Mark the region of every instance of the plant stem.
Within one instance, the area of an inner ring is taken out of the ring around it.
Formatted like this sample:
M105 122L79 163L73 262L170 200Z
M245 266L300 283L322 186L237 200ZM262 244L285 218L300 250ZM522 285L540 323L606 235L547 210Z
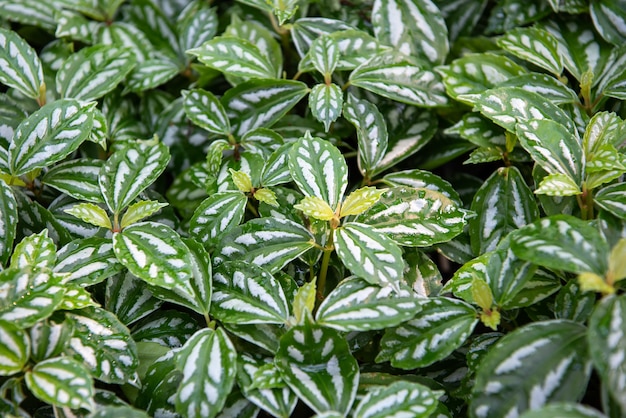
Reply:
M327 243L325 247L317 283L318 293L323 296L325 292L325 286L329 265L331 255L334 248L334 229L330 229L329 237Z

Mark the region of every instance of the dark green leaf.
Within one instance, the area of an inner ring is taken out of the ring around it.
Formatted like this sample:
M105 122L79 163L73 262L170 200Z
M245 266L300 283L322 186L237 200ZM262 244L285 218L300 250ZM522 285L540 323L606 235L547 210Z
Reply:
M323 123L326 131L328 132L332 123L340 116L343 104L343 93L341 89L338 85L333 83L329 84L318 84L313 87L309 95L309 107L313 116L319 121Z
M43 88L45 93L45 86L42 67L41 63L34 49L22 38L16 33L10 30L4 28L0 28L0 83L15 88L28 97L35 99L40 98Z
M82 200L95 203L99 203L103 201L101 191L98 182L98 176L103 163L101 160L89 159L76 159L65 162L56 165L47 171L40 181L78 200Z
M57 252L57 262L54 268L54 272L70 274L65 279L71 282L83 286L88 286L98 283L115 274L121 271L123 267L117 260L113 251L113 246L108 239L97 237L93 237L79 240L75 240L63 247Z
M380 386L372 388L363 398L355 408L354 417L359 418L363 417L382 418L394 415L400 416L404 414L416 418L426 418L433 417L439 403L438 398L442 392L435 391L421 384L404 381L398 381L385 386Z
M209 91L199 89L195 89L190 91L183 91L183 104L187 117L195 124L210 132L226 136L230 134L230 123L223 107L219 100Z
M0 265L4 265L8 260L11 254L13 246L13 242L15 238L18 221L17 203L12 190L3 180L0 180Z
M28 332L17 327L9 322L2 321L0 324L0 336L3 343L0 346L0 376L10 376L21 371L28 361L30 353L30 349L31 343L29 337Z

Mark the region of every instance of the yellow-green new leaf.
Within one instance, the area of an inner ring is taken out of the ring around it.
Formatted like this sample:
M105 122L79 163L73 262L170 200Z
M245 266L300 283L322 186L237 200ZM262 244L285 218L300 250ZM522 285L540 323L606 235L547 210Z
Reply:
M127 210L122 218L120 225L122 229L132 224L140 221L145 218L150 216L158 211L162 208L169 205L167 203L163 203L156 201L140 201L130 206Z
M303 198L299 204L294 205L294 208L303 212L306 216L321 220L331 220L335 215L333 210L328 203L319 197L315 196L308 196Z
M279 206L275 193L271 190L266 188L262 188L255 191L254 195L255 199L256 199L260 202L266 203L272 206L277 207Z
M314 280L305 284L299 288L294 299L293 306L293 313L296 324L303 324L305 317L312 314L314 308L316 296L316 278Z
M111 230L112 226L109 216L105 210L93 203L80 203L71 208L63 211L78 218L88 223Z
M622 238L612 249L609 258L609 273L612 277L613 282L616 282L626 278L626 238Z
M556 173L547 175L541 182L535 192L537 194L543 194L551 196L570 196L582 194L580 188L570 176L566 174Z
M242 192L247 193L251 191L253 187L251 178L249 174L243 171L236 171L232 169L229 169L230 174L231 172L232 179L236 187Z
M353 192L346 198L341 207L340 213L340 217L343 217L353 215L357 215L364 212L377 202L381 196L386 191L383 189L377 189L374 187L363 187Z
M471 287L472 299L481 309L486 310L490 310L493 303L493 297L492 292L488 284L483 280L476 277L472 281Z

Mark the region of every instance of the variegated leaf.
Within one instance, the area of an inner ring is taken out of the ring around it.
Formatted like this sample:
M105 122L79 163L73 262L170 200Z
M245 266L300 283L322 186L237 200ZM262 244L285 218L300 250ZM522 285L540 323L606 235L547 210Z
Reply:
M93 225L111 230L112 226L109 216L106 210L95 204L91 203L80 203L68 209L65 209L64 212L73 216L83 221Z
M410 170L398 171L384 176L384 183L394 187L402 187L406 186L411 188L431 190L441 194L458 206L462 206L462 202L457 191L452 186L449 182L429 171L415 169Z
M213 194L199 205L190 221L189 228L189 233L206 247L210 248L218 244L220 236L234 227L240 224L244 215L247 202L247 198L244 193L234 192L222 192Z
M586 344L583 342L586 334L586 328L582 325L574 322L562 320L552 320L532 323L507 334L492 347L482 360L478 368L470 406L470 417L490 417L517 416L529 409L537 409L550 402L565 401L577 401L586 388L590 373L590 367Z
M159 177L169 162L170 156L168 147L162 143L149 141L128 142L111 155L102 168L99 177L99 184L104 200L111 211L116 215L133 202L138 195Z
M365 176L371 176L387 152L388 140L388 134L387 125L384 117L375 105L365 99L360 100L351 94L349 94L344 108L344 117L355 126L357 133L359 156L358 162L361 173Z
M129 49L108 45L97 45L90 47L84 48L69 57L58 71L56 77L56 87L60 96L85 101L92 101L98 99L115 88L135 66L136 60L134 53Z
M120 264L115 256L112 243L109 239L97 237L92 237L79 240L75 240L60 248L57 254L57 262L54 268L55 272L67 274L65 280L83 286L89 286L100 282L114 275L122 270L123 266Z
M313 87L309 95L309 107L314 118L323 123L326 132L328 132L332 123L340 116L343 106L343 93L341 88L333 82L329 84L318 84Z
M29 330L31 346L31 357L37 362L50 358L55 357L61 354L71 335L72 329L64 323L57 323L53 321L41 321L36 324Z
M138 93L152 89L166 83L176 76L181 71L177 64L164 57L149 59L136 66L130 74L126 81L125 86L124 93L133 92Z
M175 415L175 401L176 391L182 379L182 373L175 368L176 362L174 350L170 350L157 359L148 367L142 382L142 386L134 404L138 407L144 409L151 415L161 413Z
M337 42L330 35L323 35L314 40L311 45L307 55L311 61L316 70L323 75L325 79L329 80L337 65L339 60L340 53Z
M561 288L556 297L554 305L554 311L556 319L567 319L582 323L586 323L590 316L595 306L596 300L595 292L583 291L578 283L574 280L570 280Z
M361 278L345 279L327 296L319 307L315 317L318 324L344 332L357 331L366 331L396 326L403 322L412 318L421 308L418 300L407 288L401 288L399 293L394 293L390 287L382 288L371 284Z
M107 282L105 297L105 306L107 310L115 314L120 321L127 326L141 319L160 308L163 302L155 298L146 286L146 283L128 272L111 277Z
M579 99L577 93L572 89L555 78L546 74L533 72L510 78L504 82L498 83L498 87L516 87L521 88L527 91L533 92L541 95L555 104L563 104L567 103L574 104L579 103Z
M391 361L392 366L403 369L411 369L427 366L445 358L457 348L461 346L472 332L478 321L476 310L465 302L453 299L439 297L425 300L422 304L422 309L415 318L404 323L398 327L387 329L381 341L381 347L375 362Z
M55 357L38 363L29 371L25 375L25 381L28 388L36 397L45 402L60 407L65 407L76 410L81 409L93 410L95 406L93 397L95 392L93 380L85 366L75 359L64 357Z
M210 7L200 2L190 2L178 18L177 26L181 48L184 51L194 48L200 47L203 43L213 38L217 32L219 23L217 9Z
M443 279L438 267L434 260L429 257L426 253L414 248L404 248L404 257L406 264L404 272L404 280L416 295L423 297L431 297L439 295L441 291Z
M11 175L20 176L38 168L43 168L61 160L78 148L81 143L88 138L92 127L93 119L92 109L96 103L84 103L70 99L61 99L44 106L24 120L16 129L13 141L9 147L9 160Z
M169 310L161 309L141 320L132 326L132 336L135 341L156 343L168 348L179 348L200 328L196 320L186 313L181 310Z
M340 20L321 17L304 17L296 20L293 24L291 31L292 40L300 57L304 57L307 53L313 41L320 36L343 30L355 29L354 27Z
M22 239L22 241L16 245L11 257L10 268L24 268L31 267L43 269L51 269L55 264L57 257L56 246L53 241L48 236L48 230L46 229L39 233L28 236Z
M59 246L69 242L73 239L67 229L57 220L55 215L36 201L31 200L27 195L20 190L14 189L14 195L17 203L19 218L20 220L17 225L17 231L16 236L21 237L28 236L46 229L48 230L48 236Z
M58 277L51 273L48 268L27 267L22 269L12 268L0 271L0 321L10 322L20 328L25 329L50 316L59 306L63 300L64 290Z
M622 219L626 219L626 183L616 183L603 188L597 192L594 198L594 202L603 209Z
M624 13L623 4L617 0L603 0L590 3L589 11L595 28L605 40L617 46L623 45L626 40L626 16Z
M76 159L58 164L48 170L41 179L42 182L78 200L83 200L94 203L99 203L103 201L101 191L98 182L98 176L103 163L101 160L91 159Z
M338 332L307 321L303 324L294 326L280 339L280 347L275 358L275 363L283 379L302 401L317 413L322 413L328 411L335 411L345 415L350 409L355 398L359 377L359 368L356 360L352 355L348 345L343 336Z
M474 253L479 254L495 249L501 239L510 232L536 220L539 218L539 210L531 190L526 184L519 170L513 166L499 169L490 176L476 193L472 202L471 210L477 213L477 217L470 219L469 224L469 229L472 246Z
M435 107L442 106L448 103L448 99L445 93L444 86L438 74L433 71L426 62L411 60L404 56L394 52L384 52L373 57L355 69L350 75L349 80L351 85L359 87L392 100L422 107Z
M624 322L626 307L626 297L622 296L611 296L603 299L596 307L589 321L589 328L587 334L587 338L592 361L602 380L615 400L620 404L622 410L626 410L626 382L623 378L626 374L626 337L626 329Z
M557 215L542 219L521 229L512 243L511 248L518 257L549 268L577 273L592 272L602 276L606 273L608 266L608 260L606 256L609 252L608 244L600 234L597 229L588 223L572 216L566 215Z
M12 190L4 181L0 179L0 266L3 266L8 260L11 254L16 233L18 221L18 212L17 203Z
M93 300L91 293L85 288L75 284L65 284L65 291L62 303L61 304L58 309L66 311L77 310L92 306L99 308L100 304Z
M233 134L240 136L256 128L265 127L270 127L296 105L308 92L308 88L305 83L289 80L269 80L257 79L242 83L227 91L221 99L222 104L226 110L227 115L230 120Z
M45 86L42 65L34 49L23 39L15 32L4 28L0 28L0 83L7 85L16 89L28 97L38 100L45 91Z
M113 313L98 307L88 307L78 311L66 312L66 320L69 325L73 326L74 332L65 350L68 355L85 365L93 376L99 380L109 383L126 384L137 384L137 378L136 369L138 365L138 358L136 345L128 330Z
M133 224L142 220L147 217L152 216L164 207L168 206L168 203L163 203L153 200L143 200L133 204L128 207L121 220L120 227L123 229Z
M127 15L133 25L138 28L159 51L166 54L171 59L183 65L185 62L184 51L180 51L178 35L173 20L168 17L163 9L156 3L150 0L136 0L126 10Z
M521 415L520 418L551 418L559 416L559 417L574 418L605 418L607 416L588 406L572 402L554 402L537 409L528 410Z
M604 112L597 112L591 119L587 125L583 139L582 145L585 156L588 161L593 161L595 154L606 146L611 145L619 148L620 135L622 119L614 113Z
M292 144L283 144L274 151L272 153L264 164L260 180L260 184L265 187L274 186L281 184L290 182L291 180L288 163L289 154Z
M554 174L549 174L542 179L534 193L538 195L559 196L569 196L580 195L582 192L580 186L567 174L556 173Z
M58 38L67 38L73 41L77 41L88 45L94 43L94 34L98 28L98 24L94 21L89 19L85 16L77 11L62 9L55 11L54 16L57 23L55 34Z
M372 23L376 37L382 42L392 46L400 52L408 56L415 56L426 59L433 64L442 64L447 56L449 47L447 26L440 11L431 0L375 0L372 11Z
M294 144L289 154L289 168L294 181L305 196L317 197L329 204L332 209L336 209L344 194L347 187L347 165L343 156L339 150L329 142L316 137L305 136Z
M212 133L228 136L230 133L230 123L222 105L215 95L208 91L200 89L196 89L189 91L183 91L183 105L186 115L195 124Z
M376 386L369 391L361 400L355 408L353 417L358 418L382 418L392 416L401 416L405 414L415 418L424 418L433 417L439 403L438 398L442 392L433 390L421 384L405 381L398 381L385 386Z
M237 353L232 343L223 329L219 328L217 330L205 329L199 331L189 339L176 355L176 368L183 373L182 380L176 394L176 409L181 415L191 418L211 418L216 416L223 407L234 384L237 368Z
M214 290L212 295L211 316L225 323L245 324L262 323L272 323L281 324L286 322L289 315L289 309L285 295L279 282L266 270L253 264L242 262L234 261L223 263L216 267L213 277Z
M263 349L271 353L277 352L279 342L287 330L285 326L281 326L274 324L224 324L224 328L234 335Z
M272 274L280 270L288 263L314 246L315 238L309 231L300 225L287 219L265 218L258 218L247 222L240 226L234 228L221 238L215 250L213 260L216 265L222 262L240 260L266 268Z
M0 339L3 343L0 346L0 376L10 376L20 372L29 360L31 346L31 342L27 331L21 329L10 322L2 321L0 324Z
M95 35L96 43L101 43L107 45L117 45L122 47L132 49L138 63L142 63L148 60L154 48L144 33L137 27L127 22L116 20L107 25L99 26Z
M558 50L557 40L547 30L534 27L528 28L519 28L508 31L501 37L497 41L498 45L514 55L550 72L555 76L559 76L563 70L563 65Z
M6 20L18 22L29 25L34 25L42 28L49 32L53 33L57 25L52 14L50 12L53 8L54 1L50 0L24 0L18 4L10 0L0 0L0 10L2 10L3 16Z
M439 8L446 22L448 28L450 43L463 36L468 36L472 34L474 29L483 16L483 13L487 5L487 1L483 0L478 1L472 0L457 0L453 1L443 0L435 0L434 2Z

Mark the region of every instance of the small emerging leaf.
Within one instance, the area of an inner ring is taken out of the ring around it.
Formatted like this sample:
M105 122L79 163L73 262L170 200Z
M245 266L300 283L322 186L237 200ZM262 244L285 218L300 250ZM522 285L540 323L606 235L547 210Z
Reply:
M265 203L275 207L279 206L275 193L271 190L266 188L259 188L254 193L254 197L257 201Z
M308 196L303 198L299 204L294 205L294 208L303 212L306 216L321 220L329 221L335 217L335 214L333 210L326 201L316 196Z
M145 218L150 216L158 211L163 207L168 206L168 203L163 203L156 201L141 201L131 205L126 211L122 218L120 225L122 229L130 225L140 221Z
M229 169L232 179L236 187L243 193L247 193L251 191L253 187L251 178L249 174L243 171L236 171L232 169Z
M377 189L373 187L363 187L349 194L341 206L340 217L360 214L364 212L377 202L382 195L387 190L381 189Z
M295 324L303 324L305 319L313 313L316 297L316 277L310 282L306 283L299 288L294 298L293 307L293 312L295 319Z
M111 230L112 226L109 216L105 210L93 203L81 203L74 206L70 209L66 209L65 212L93 225L105 228Z

